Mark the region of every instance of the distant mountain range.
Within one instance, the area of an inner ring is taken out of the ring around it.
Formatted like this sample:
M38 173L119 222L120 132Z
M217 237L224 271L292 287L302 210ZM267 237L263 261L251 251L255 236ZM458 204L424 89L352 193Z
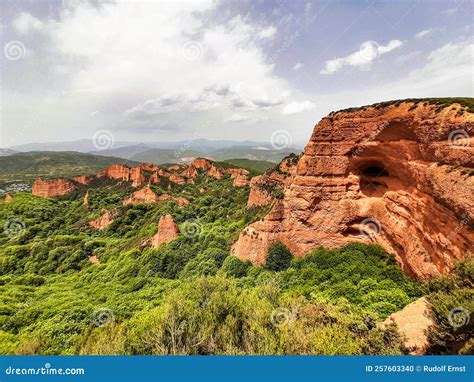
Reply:
M303 148L291 147L276 151L268 142L245 141L195 139L187 141L142 143L128 142L115 142L112 149L97 150L92 140L82 140L67 142L33 143L0 150L0 156L12 155L18 152L45 152L72 151L82 153L87 153L99 156L120 158L140 162L150 162L156 164L189 162L198 157L205 157L220 161L237 158L242 159L265 161L277 163L290 153L299 153Z

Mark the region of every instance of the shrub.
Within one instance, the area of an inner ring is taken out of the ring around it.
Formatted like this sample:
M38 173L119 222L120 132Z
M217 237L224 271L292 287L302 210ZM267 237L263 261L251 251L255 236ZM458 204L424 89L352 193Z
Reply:
M271 245L268 251L268 254L266 259L266 263L265 267L270 270L277 271L282 271L287 269L291 266L292 254L288 248L283 244L278 242Z

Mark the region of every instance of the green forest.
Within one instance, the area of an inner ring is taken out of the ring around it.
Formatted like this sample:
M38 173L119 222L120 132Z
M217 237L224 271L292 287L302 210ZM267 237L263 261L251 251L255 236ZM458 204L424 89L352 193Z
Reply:
M448 312L459 305L474 311L474 264L472 259L459 262L451 275L434 278L426 282L410 279L401 271L393 257L378 246L353 243L332 251L321 247L301 258L295 258L283 244L277 243L270 247L266 266L254 266L230 255L230 248L244 227L266 215L270 206L247 209L248 187L234 188L230 178L216 180L201 174L194 185L174 185L170 191L168 183L151 187L158 193L169 193L185 197L191 203L179 207L175 201L146 204L121 204L134 191L129 183L108 182L91 185L88 205L83 204L84 189L79 189L65 197L46 200L23 192L14 193L11 202L0 202L0 282L1 294L0 329L0 354L189 354L198 355L221 354L405 354L403 339L394 326L380 326L387 317L423 295L432 303L435 326L430 334L432 342L428 354L466 354L473 353L472 324L454 328L448 321ZM177 239L156 249L145 244L156 232L159 218L170 213L182 232ZM89 228L88 222L99 217L104 209L116 209L117 216L105 230ZM94 256L101 262L93 265L89 259Z

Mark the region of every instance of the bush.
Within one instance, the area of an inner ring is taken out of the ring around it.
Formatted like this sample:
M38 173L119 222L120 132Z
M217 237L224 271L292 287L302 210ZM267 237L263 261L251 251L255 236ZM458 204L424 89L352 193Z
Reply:
M271 245L268 251L268 254L266 259L266 263L265 267L270 270L277 271L282 271L287 269L291 266L292 254L288 248L283 244L278 242Z
M250 260L245 262L234 256L228 256L224 261L221 270L223 274L230 277L239 278L246 276L248 270L251 266Z

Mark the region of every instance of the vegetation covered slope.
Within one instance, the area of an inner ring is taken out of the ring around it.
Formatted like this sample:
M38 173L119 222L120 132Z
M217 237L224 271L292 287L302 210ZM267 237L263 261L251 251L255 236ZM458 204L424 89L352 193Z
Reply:
M106 157L76 152L28 152L24 153L17 153L12 155L0 157L0 183L19 181L27 182L39 177L72 177L87 174L95 173L114 163L119 163L129 165L136 165L137 163L132 161L113 157Z
M377 323L423 294L427 287L406 277L388 254L377 246L352 244L336 250L318 249L304 258L283 262L271 267L254 267L228 255L230 247L243 227L265 215L268 208L245 209L249 189L231 187L232 179L217 180L200 174L195 185L175 186L171 189L152 186L155 192L181 195L191 202L180 207L173 201L149 204L122 205L122 201L133 191L131 184L103 183L90 189L88 205L84 205L81 191L59 199L42 199L26 193L14 193L12 201L0 202L0 226L4 227L0 237L0 293L2 301L0 320L0 353L5 354L400 354L404 352L402 340L393 327L381 329ZM171 213L182 233L171 243L152 249L146 242L156 231L160 216ZM103 230L91 229L87 223L101 215L104 208L118 212L113 223ZM450 308L452 292L444 291L443 306ZM455 293L464 295L465 285L457 285ZM440 342L453 333L440 332ZM93 256L101 263L93 265L90 260Z

